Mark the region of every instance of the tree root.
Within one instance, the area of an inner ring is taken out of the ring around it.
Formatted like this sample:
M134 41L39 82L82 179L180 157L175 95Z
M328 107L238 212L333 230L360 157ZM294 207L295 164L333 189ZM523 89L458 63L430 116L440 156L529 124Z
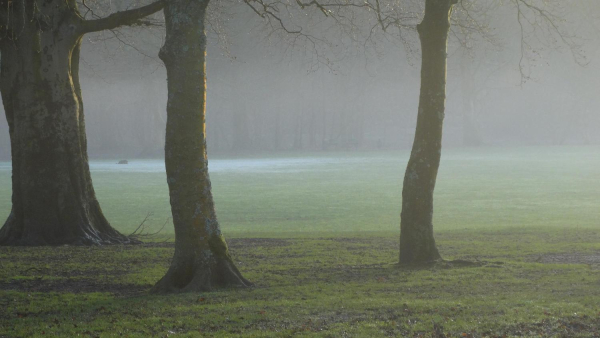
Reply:
M62 237L46 236L46 233L27 233L21 229L17 228L17 225L9 220L0 231L0 246L52 246L69 245L82 246L105 245L128 244L142 244L140 240L134 237L128 237L109 227L106 231L95 230L89 226L84 228L78 229L75 234L71 233Z

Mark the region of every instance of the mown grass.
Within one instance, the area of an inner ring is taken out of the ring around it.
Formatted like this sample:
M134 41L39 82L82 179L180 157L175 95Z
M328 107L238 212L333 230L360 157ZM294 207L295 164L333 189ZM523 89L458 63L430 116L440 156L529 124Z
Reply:
M376 152L372 153L322 153L284 156L284 160L312 159L312 162L293 164L288 166L212 171L211 176L218 214L223 230L229 235L272 237L292 237L328 232L335 236L343 232L398 232L402 181L408 152ZM435 226L438 231L468 229L552 226L574 228L598 228L598 202L600 197L600 147L585 147L559 147L448 149L444 151L435 196ZM152 227L156 229L170 216L168 193L164 172L116 172L92 170L94 184L103 209L113 225L124 232L132 232L148 212L153 212ZM10 170L0 168L0 219L4 219L10 211ZM219 159L213 159L208 165L215 168ZM246 163L255 163L257 159L248 158ZM275 161L283 158L273 156L267 159ZM166 232L173 233L170 225Z
M349 237L268 239L230 238L230 247L243 274L257 285L251 289L223 290L209 293L160 296L146 294L147 290L164 274L173 250L171 244L154 244L116 247L0 248L1 261L0 286L3 290L0 335L10 337L59 336L67 337L150 336L208 336L225 337L243 335L262 337L299 336L352 337L419 336L437 338L442 331L447 337L559 336L564 337L597 337L600 333L600 304L598 294L600 283L600 259L584 265L581 257L600 257L600 231L588 229L568 232L561 229L545 228L529 230L511 229L475 232L465 230L444 232L438 236L440 249L448 259L478 259L486 263L479 267L441 266L423 269L399 269L396 265L398 240L394 237Z
M314 154L306 156L322 160L262 170L217 170L211 174L219 218L235 259L244 275L257 284L248 290L223 290L209 293L156 296L146 292L166 272L173 250L171 243L108 247L0 248L0 337L61 336L223 336L273 336L376 337L380 336L437 337L529 336L600 337L600 230L597 207L600 196L600 147L565 147L561 148L489 148L445 151L436 191L435 225L439 249L445 258L485 262L476 267L440 266L416 270L397 269L399 213L401 184L407 153ZM150 210L154 213L150 226L155 230L170 215L164 173L93 171L94 182L101 204L115 227L126 233L132 231ZM7 216L10 206L10 171L0 169L0 219ZM168 241L173 231L169 225L164 235Z

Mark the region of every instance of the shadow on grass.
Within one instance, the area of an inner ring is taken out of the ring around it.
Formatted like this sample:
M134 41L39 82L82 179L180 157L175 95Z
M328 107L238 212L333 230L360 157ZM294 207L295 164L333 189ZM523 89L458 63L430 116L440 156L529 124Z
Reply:
M50 292L79 294L80 293L93 293L97 292L106 293L110 293L119 297L125 297L141 295L148 291L150 286L130 284L114 283L100 281L94 278L85 278L51 279L46 279L43 277L37 277L33 279L14 279L7 282L0 283L0 290L24 292L40 292L45 293Z

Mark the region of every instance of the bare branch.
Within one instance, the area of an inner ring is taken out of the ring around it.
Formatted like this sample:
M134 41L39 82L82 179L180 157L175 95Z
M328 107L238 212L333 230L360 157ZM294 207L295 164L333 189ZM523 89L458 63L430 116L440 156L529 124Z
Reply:
M148 213L137 228L127 237L133 239L139 240L144 239L149 239L154 237L163 231L166 226L169 223L170 219L169 217L158 230L154 232L145 232L147 228L146 223L151 216L152 218L153 212L148 212Z
M148 219L153 216L153 213L149 211L142 221L138 226L128 237L131 237L137 235L145 229L145 224Z
M142 19L163 9L165 3L164 0L158 0L145 6L134 9L117 12L106 17L92 20L83 20L82 25L82 33L96 32L106 30L114 29L121 26L127 26L140 25L146 23Z

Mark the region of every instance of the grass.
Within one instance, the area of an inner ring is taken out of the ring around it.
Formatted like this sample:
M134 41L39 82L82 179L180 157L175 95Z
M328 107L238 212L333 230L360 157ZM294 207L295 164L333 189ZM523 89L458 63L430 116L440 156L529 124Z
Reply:
M286 158L293 160L312 158L313 162L300 162L285 166L277 166L279 158L272 158L264 167L255 169L212 170L213 190L221 226L227 235L271 237L312 236L316 233L335 236L350 232L377 232L398 233L402 180L408 152L376 152L378 153L317 154ZM598 204L600 194L600 147L539 147L535 148L505 148L449 149L444 152L435 194L435 226L437 231L464 229L495 229L515 227L535 227L598 228ZM126 233L134 230L148 212L153 212L152 227L157 228L171 215L164 172L117 172L95 170L93 174L94 184L103 209L113 226ZM10 170L0 170L0 219L4 219L10 211ZM217 159L208 164L212 168L220 165Z
M257 285L250 289L164 296L147 295L146 291L166 272L173 250L171 243L151 243L139 246L31 248L0 247L0 337L60 336L64 337L235 336L278 337L282 336L363 337L407 336L412 337L540 337L600 337L600 230L597 205L600 198L600 147L561 148L489 148L445 151L436 191L436 239L444 258L478 260L484 262L480 267L438 266L430 269L408 270L397 269L399 209L402 176L407 153L323 154L310 155L320 161L302 162L307 156L298 157L290 166L281 165L276 157L265 169L215 169L211 175L221 223L241 272ZM156 228L170 215L164 174L153 172L116 172L98 170L92 173L98 196L108 218L123 232L132 231L149 210L154 213L152 226ZM6 217L9 207L9 171L0 171L0 218Z
M0 336L15 337L58 336L70 337L147 336L234 336L243 334L256 337L305 336L339 337L434 336L434 325L449 337L557 336L570 337L597 337L600 329L600 305L597 292L600 281L600 260L590 265L582 264L577 259L591 255L597 258L600 250L600 231L587 229L573 232L547 228L521 231L517 229L473 233L469 231L444 232L438 236L440 248L448 258L473 258L473 254L489 263L481 267L402 270L395 267L398 241L394 238L372 236L351 238L335 237L274 239L230 238L230 246L244 275L256 283L254 288L242 290L225 290L200 294L157 296L144 293L165 272L173 250L171 243L121 247L1 248L0 286L3 290ZM578 252L579 256L562 254Z

